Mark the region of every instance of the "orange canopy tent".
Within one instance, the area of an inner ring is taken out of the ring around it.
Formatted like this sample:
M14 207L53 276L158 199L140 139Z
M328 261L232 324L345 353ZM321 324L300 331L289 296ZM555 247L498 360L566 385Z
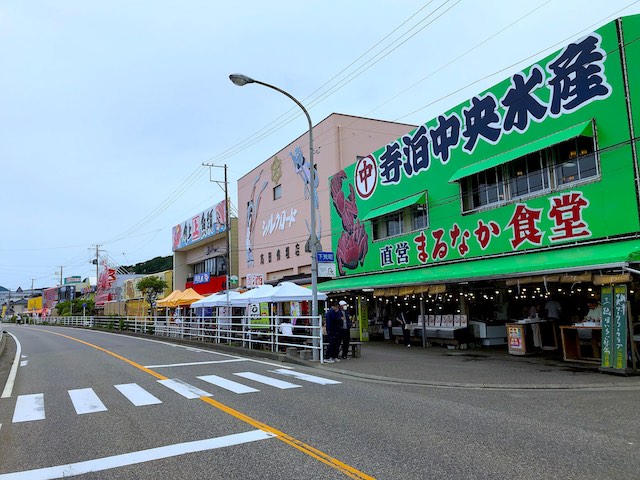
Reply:
M180 295L172 300L171 301L171 306L175 307L178 306L186 306L190 305L194 302L203 298L204 297L191 288L188 288Z
M183 292L177 289L172 292L166 297L158 300L156 301L156 305L159 307L169 307L173 306L171 302L173 301L180 296Z

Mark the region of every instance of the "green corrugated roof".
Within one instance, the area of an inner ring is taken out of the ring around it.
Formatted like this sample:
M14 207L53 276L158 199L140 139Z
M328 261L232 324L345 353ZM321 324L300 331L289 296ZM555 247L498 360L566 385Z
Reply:
M417 204L426 204L426 193L422 192L412 196L384 206L373 209L366 214L362 219L362 221L370 220L370 219L383 216L393 212L401 210L409 206Z
M537 151L542 150L551 146L579 136L593 136L592 121L588 121L555 133L521 146L461 168L453 175L449 181L451 183L461 179L503 164Z

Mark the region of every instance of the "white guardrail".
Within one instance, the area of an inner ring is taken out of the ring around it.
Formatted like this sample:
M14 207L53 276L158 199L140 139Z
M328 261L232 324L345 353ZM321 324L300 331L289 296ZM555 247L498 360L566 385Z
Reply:
M127 331L163 337L179 338L203 342L233 345L251 349L264 349L276 352L282 352L291 347L301 351L300 357L311 359L314 351L318 351L318 358L323 361L323 339L321 321L313 326L312 317L297 316L293 317L282 316L270 317L219 317L207 316L175 318L171 317L117 317L68 316L64 317L31 318L25 319L29 324L43 324L89 328L97 328L113 331ZM301 353L308 350L309 354Z

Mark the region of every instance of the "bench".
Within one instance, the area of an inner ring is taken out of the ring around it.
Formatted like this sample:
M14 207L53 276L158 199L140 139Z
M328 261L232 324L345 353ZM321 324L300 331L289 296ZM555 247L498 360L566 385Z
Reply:
M360 358L361 356L361 352L362 342L358 341L354 341L350 342L350 347L351 357L354 358Z

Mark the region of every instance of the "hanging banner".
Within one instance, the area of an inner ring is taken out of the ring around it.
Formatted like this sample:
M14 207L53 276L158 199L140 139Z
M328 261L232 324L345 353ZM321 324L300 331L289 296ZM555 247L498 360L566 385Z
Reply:
M619 285L614 288L614 302L613 333L613 368L620 370L626 369L627 365L627 291L626 285Z
M359 335L360 341L369 341L369 324L368 305L368 301L363 297L358 297L357 304L358 311L357 316L359 327Z
M613 289L610 285L606 287L602 287L601 292L602 320L601 319L602 335L601 360L601 366L604 368L611 368L613 365L613 358L612 354L613 348Z

